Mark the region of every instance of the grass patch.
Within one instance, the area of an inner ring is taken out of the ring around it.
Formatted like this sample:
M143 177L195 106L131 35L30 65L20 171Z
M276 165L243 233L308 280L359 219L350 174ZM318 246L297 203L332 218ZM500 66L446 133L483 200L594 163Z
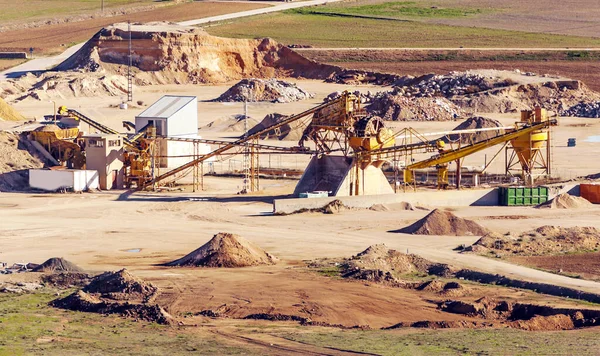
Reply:
M101 1L97 0L29 0L25 1L5 0L0 0L0 7L3 9L0 12L0 21L28 20L40 18L48 18L57 15L74 15L92 11L101 11ZM104 0L104 5L105 9L109 9L113 7L149 4L155 3L153 0Z
M257 350L234 345L216 335L200 329L195 330L183 329L144 322L137 322L116 316L103 316L98 314L66 311L49 307L47 303L57 297L51 290L29 294L0 294L0 355L42 354L47 355L82 354L125 354L154 355L177 354L193 352L197 354L241 354L260 354Z
M600 46L600 39L491 29L428 24L416 21L400 22L372 19L340 17L334 17L326 15L278 13L239 19L222 25L207 27L206 30L211 34L224 37L237 38L255 38L270 37L285 44L309 45L319 47L397 47L420 48L461 47L504 48L523 47L536 48L559 47L589 47Z
M357 6L336 6L337 4L318 7L286 10L287 13L293 14L336 13L341 14L393 18L451 18L477 15L483 13L481 9L474 9L455 7L448 8L428 5L411 1L399 1L394 2L386 2L382 3Z
M473 354L480 355L548 355L585 354L600 348L600 340L597 336L597 331L589 330L545 332L534 332L504 329L468 330L429 330L405 329L386 331L359 331L333 330L295 333L283 332L278 335L287 339L324 347L332 347L348 350L385 355Z
M342 268L339 264L338 266L330 266L318 269L316 272L321 275L327 277L339 277L341 276Z

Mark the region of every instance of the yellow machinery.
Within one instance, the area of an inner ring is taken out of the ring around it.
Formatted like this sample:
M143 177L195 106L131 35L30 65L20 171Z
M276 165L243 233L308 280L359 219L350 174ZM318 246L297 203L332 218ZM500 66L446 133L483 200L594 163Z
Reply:
M404 181L407 183L413 182L413 172L417 169L421 169L434 166L438 167L438 173L447 176L447 167L442 166L454 161L460 162L462 158L487 148L500 144L505 144L509 142L518 144L514 149L518 151L522 158L528 158L522 162L526 163L534 157L533 150L540 150L539 141L534 141L544 137L547 141L548 136L540 135L545 132L549 127L558 124L555 119L550 120L546 118L545 120L529 120L516 123L513 131L479 142L452 150L444 151L440 149L438 154L428 159L414 163L406 167L404 171ZM438 184L447 185L447 178L438 176ZM531 175L523 177L524 179L532 184ZM525 147L522 142L528 142ZM527 151L530 147L534 149L531 151ZM460 172L460 166L456 169ZM524 172L526 167L523 167Z
M85 168L85 157L82 151L82 143L80 137L80 132L78 128L64 129L52 124L41 127L31 133L33 139L39 143L55 158L62 164L63 163L70 167L77 169Z

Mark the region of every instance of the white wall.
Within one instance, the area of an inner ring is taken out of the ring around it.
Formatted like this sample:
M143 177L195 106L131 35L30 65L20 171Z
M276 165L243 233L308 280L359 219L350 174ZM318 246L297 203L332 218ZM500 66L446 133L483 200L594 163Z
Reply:
M99 175L97 171L93 170L53 170L31 169L29 172L29 183L30 187L49 191L55 191L63 188L72 189L75 191L82 191L90 189L99 189Z
M166 135L170 136L193 135L197 135L198 131L197 101L198 100L191 100L190 102L170 117L168 118L167 122ZM137 123L136 128L137 130Z
M171 157L167 158L167 168L175 168L185 164L193 160L194 150L194 144L191 142L170 141L166 141L167 153L168 156L191 156L189 157ZM212 151L211 146L207 144L199 143L199 154L201 155L209 153ZM200 136L194 135L187 135L186 138L200 138ZM211 158L204 162L214 161L214 158ZM161 143L161 147L166 144L165 143Z

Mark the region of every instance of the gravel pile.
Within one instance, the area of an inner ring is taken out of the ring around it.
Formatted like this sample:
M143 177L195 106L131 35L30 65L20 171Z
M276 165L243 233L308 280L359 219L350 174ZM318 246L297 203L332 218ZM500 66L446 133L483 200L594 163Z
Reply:
M600 101L595 101L591 102L581 102L565 110L559 112L560 116L579 117L600 118Z
M264 101L278 103L286 103L309 99L315 95L307 92L300 88L295 84L275 79L270 79L266 80L253 78L254 79L244 79L238 82L215 100L219 102L245 102L243 101L253 102Z

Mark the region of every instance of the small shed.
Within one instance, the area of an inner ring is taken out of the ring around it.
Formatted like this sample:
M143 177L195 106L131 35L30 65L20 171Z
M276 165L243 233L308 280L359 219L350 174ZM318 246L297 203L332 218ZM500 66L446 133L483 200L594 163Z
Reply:
M99 185L101 190L118 189L124 188L124 177L125 172L123 159L124 153L124 144L122 136L115 134L94 134L84 136L85 142L86 164L86 168L96 170L99 175Z
M171 136L194 135L198 134L197 100L197 96L181 96L165 95L141 113L135 119L135 128L137 133L143 130L148 124L152 124L156 129L157 136Z

